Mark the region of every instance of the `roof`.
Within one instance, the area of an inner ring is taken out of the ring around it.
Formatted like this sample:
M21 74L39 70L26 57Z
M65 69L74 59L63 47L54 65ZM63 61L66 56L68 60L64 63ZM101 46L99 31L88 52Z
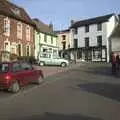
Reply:
M63 30L56 31L54 32L58 34L61 33L65 33L70 32L70 29L67 29Z
M27 24L34 25L34 23L25 10L22 8L6 0L0 0L0 14L4 15L9 17L23 22Z
M110 19L109 18L113 16L114 14L115 13L106 15L93 18L83 20L79 21L78 21L74 23L73 24L70 28L76 28L82 26L86 26L87 25L99 23L106 22Z
M38 19L33 19L33 20L36 25L36 29L40 32L52 35L56 36L55 32L49 27L50 26L44 23Z

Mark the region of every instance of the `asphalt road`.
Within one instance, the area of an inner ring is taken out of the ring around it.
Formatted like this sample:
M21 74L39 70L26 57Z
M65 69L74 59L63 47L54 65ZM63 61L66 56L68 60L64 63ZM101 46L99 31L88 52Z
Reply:
M0 92L0 120L120 120L120 77L111 75L110 66L111 65L105 64L83 64L85 65L81 65L76 68L72 69L69 71L62 73L60 73L51 77L47 77L45 83L39 86L34 85L30 85L24 88L20 93L16 94L12 94L4 92Z

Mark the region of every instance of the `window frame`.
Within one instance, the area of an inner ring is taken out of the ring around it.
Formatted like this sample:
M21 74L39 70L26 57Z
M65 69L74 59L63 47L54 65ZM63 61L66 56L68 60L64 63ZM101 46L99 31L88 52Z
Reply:
M10 20L7 16L7 18L4 18L4 29L3 27L4 30L3 31L4 35L9 36L10 36Z
M102 31L102 23L98 23L97 26L97 31Z
M97 46L102 46L102 35L97 36ZM99 43L101 43L99 44ZM101 38L101 39L100 38ZM101 41L100 41L101 40Z
M47 36L48 35L44 34L44 42L47 43Z
M85 37L85 47L87 48L90 46L89 41L90 43L89 39L90 41L89 37Z
M17 24L17 37L20 39L22 39L22 24L23 23L19 22Z
M85 33L88 33L90 30L89 31L90 27L89 25L85 25Z
M27 25L26 28L26 40L29 41L30 41L31 31L30 26Z
M66 40L66 35L62 35L62 40Z

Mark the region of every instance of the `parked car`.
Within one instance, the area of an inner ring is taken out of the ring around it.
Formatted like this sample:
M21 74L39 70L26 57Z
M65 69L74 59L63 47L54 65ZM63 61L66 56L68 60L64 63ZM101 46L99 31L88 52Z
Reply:
M29 83L33 82L39 84L42 82L43 82L43 78L44 78L42 70L37 70L30 64L26 62L20 61L16 61L14 62L4 62L0 63L0 89L7 89L8 91L15 92L13 93L19 92L19 91L21 87L22 86L27 85Z
M48 54L47 54L40 56L40 57L38 61L38 63L40 66L49 65L57 65L63 67L65 67L69 65L69 61L59 57L60 56L55 56Z

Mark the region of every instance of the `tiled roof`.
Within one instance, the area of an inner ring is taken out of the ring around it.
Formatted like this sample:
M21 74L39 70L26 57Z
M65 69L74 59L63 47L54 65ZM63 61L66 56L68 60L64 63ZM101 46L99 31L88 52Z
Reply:
M115 14L109 14L107 15L101 16L93 18L83 20L75 22L74 24L73 22L73 26L72 24L70 28L75 28L88 25L93 24L105 22L107 22L109 18L113 16Z
M34 25L33 21L32 20L23 8L20 7L6 0L0 0L0 14L2 14L6 16L10 17L23 22L27 24Z
M36 25L36 29L40 32L47 33L45 34L55 35L56 37L56 35L53 30L48 26L50 25L45 24L41 21L38 19L33 19L33 20Z

